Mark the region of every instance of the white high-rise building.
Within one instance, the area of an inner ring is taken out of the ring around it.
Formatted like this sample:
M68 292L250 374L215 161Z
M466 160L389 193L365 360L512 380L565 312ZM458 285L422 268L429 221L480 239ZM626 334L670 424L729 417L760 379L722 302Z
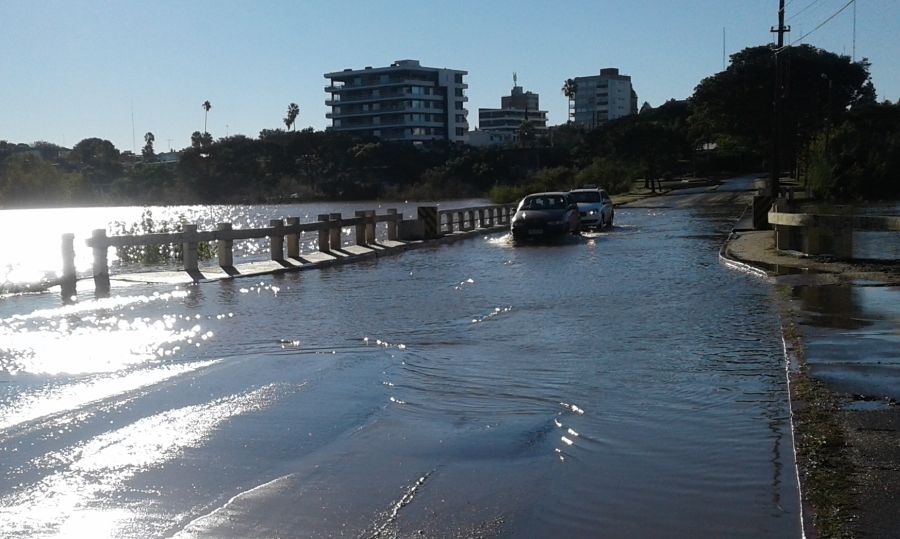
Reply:
M466 71L425 67L416 60L399 60L386 67L343 70L325 74L330 83L325 89L331 96L325 103L332 110L325 116L333 121L328 130L378 137L385 140L406 141L417 143L436 140L465 142L468 129L465 89L469 86L463 82Z
M603 68L597 76L575 77L575 91L574 96L570 103L573 108L570 112L574 123L590 127L596 127L610 120L637 113L637 96L632 87L630 76L619 74L618 68Z

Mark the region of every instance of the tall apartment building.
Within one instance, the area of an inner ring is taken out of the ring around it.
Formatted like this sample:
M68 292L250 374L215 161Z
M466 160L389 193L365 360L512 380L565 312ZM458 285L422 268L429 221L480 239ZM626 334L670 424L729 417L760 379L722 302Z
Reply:
M468 128L465 89L469 86L463 82L466 71L425 67L416 60L399 60L386 67L343 70L325 74L330 83L325 89L331 96L325 103L332 110L325 116L333 121L329 130L354 134L375 136L385 140L419 143L435 140L465 141Z
M597 76L575 77L575 94L570 103L570 113L575 124L591 127L596 127L610 120L637 113L637 96L632 87L630 76L620 74L618 68L603 68Z
M512 143L516 141L517 130L524 121L528 120L532 125L539 136L547 132L547 111L539 111L539 95L530 91L526 93L521 86L513 86L510 96L501 96L501 108L497 109L479 108L479 136L493 143Z

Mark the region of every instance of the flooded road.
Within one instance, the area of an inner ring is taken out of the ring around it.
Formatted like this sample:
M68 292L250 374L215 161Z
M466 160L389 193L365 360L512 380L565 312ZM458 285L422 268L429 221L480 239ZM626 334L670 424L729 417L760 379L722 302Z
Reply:
M7 297L0 302L0 512L4 536L215 537L800 537L799 510L779 324L768 284L720 265L716 254L741 207L617 209L616 228L559 245L513 247L507 235L497 234L348 266L177 289L139 286L116 290L113 298L62 307L55 294Z

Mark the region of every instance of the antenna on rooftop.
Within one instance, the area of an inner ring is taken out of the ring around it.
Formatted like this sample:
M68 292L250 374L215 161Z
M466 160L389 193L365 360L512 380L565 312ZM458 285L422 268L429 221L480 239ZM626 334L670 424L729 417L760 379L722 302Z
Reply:
M517 73L515 72L513 72L513 76L514 86L517 86Z

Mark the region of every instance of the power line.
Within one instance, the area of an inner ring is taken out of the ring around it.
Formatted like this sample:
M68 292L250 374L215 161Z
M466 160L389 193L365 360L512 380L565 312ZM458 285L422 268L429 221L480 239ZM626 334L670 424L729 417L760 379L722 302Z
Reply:
M812 30L803 35L799 38L791 43L790 45L794 45L801 41L807 37L814 32L821 28L833 19L851 5L855 3L855 0L850 0L837 11L817 26Z
M821 1L822 0L813 0L812 2L789 17L787 19L791 20L795 18L807 10Z

